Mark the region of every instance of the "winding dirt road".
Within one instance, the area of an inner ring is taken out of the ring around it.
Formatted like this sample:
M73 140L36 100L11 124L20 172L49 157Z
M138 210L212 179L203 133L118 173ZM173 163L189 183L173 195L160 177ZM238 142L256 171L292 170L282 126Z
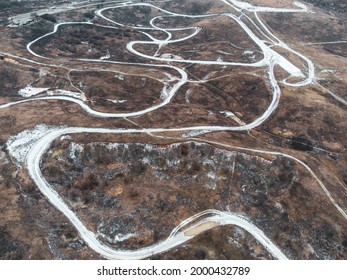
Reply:
M107 18L103 13L107 10L134 6L145 6L157 9L167 16L173 17L188 18L228 17L239 25L261 50L263 55L262 60L252 63L243 63L228 61L188 60L146 55L134 49L135 45L156 45L159 51L163 45L172 44L185 41L199 34L201 28L194 26L173 29L155 26L155 19L150 20L151 27L132 27L148 37L150 41L132 41L127 44L128 51L145 59L159 61L163 64L140 64L98 59L76 59L76 61L91 62L97 62L107 64L131 65L174 70L179 76L176 83L170 88L161 103L136 112L124 113L118 113L98 112L79 99L67 96L49 96L25 99L0 105L0 109L17 106L23 103L47 100L62 100L76 103L89 114L101 118L115 118L134 117L149 113L168 104L182 86L188 82L188 75L184 68L170 65L170 62L189 64L233 66L243 66L267 69L267 77L272 89L272 100L270 104L260 117L248 124L237 126L216 126L208 125L174 128L164 128L120 129L82 127L74 127L60 128L49 132L35 142L27 156L26 165L31 177L41 191L53 205L63 213L76 228L86 243L94 250L103 256L110 259L137 259L146 258L178 246L211 227L225 225L235 225L244 229L254 236L276 259L287 259L284 253L257 227L245 217L237 213L223 212L212 209L208 209L189 218L173 229L171 235L165 240L154 245L136 250L117 250L106 245L99 241L97 233L91 232L73 210L68 207L64 200L52 187L43 176L41 170L41 161L53 141L61 136L82 133L120 134L169 132L202 133L221 131L248 131L264 123L278 107L281 95L281 91L274 70L275 66L279 66L288 73L288 78L292 77L301 78L299 82L291 83L286 80L280 81L289 86L299 87L311 84L315 81L315 71L313 63L302 54L294 50L275 36L260 19L257 13L265 13L282 12L287 13L308 12L307 7L300 3L296 3L297 9L281 9L269 7L258 7L241 1L227 0L221 0L240 14L229 13L202 15L185 15L171 12L151 4L128 1L96 11L96 15L113 24L123 26L123 24ZM276 152L239 148L249 151L266 154L281 155L294 160L304 166L317 181L332 203L343 217L347 220L347 215L334 199L321 181L305 163L292 156ZM41 55L33 51L32 47L39 41L56 33L61 26L66 25L83 24L94 25L93 23L69 22L55 24L54 30L34 40L27 45L28 52L35 58L40 60L52 61L52 59ZM300 69L294 65L272 48L280 47L305 61L307 69ZM193 31L190 35L179 39L172 39L171 31L186 30L189 29ZM167 37L162 40L156 39L145 31L158 30L166 33ZM243 12L254 13L257 22L252 20ZM251 20L251 27L245 23L240 15L247 17ZM39 65L52 65L30 59L24 59ZM256 28L263 37L259 37L251 30ZM103 26L111 29L115 26ZM271 47L266 43L271 40Z

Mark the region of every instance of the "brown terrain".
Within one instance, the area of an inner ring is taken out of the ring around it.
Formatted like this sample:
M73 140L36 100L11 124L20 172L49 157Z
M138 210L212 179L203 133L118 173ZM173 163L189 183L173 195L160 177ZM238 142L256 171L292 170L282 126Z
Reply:
M274 68L281 92L279 106L264 123L254 128L242 131L196 132L187 131L110 134L80 133L56 138L42 158L40 167L44 178L100 242L114 249L131 250L146 247L165 240L176 226L193 215L208 209L241 214L261 230L289 259L347 259L347 221L334 205L332 199L347 213L347 172L346 105L337 98L347 99L347 17L337 11L308 4L309 13L259 13L260 18L274 35L312 61L315 67L315 81L305 86L291 86L280 82L289 76L279 65ZM33 98L17 94L29 84L33 87L76 92L85 96L83 102L95 111L106 113L131 113L161 104L166 89L171 89L181 78L180 72L168 66L178 67L187 73L188 79L165 106L138 116L104 118L89 114L78 104L65 100L38 100L0 109L0 259L101 259L105 257L90 249L68 218L51 204L30 176L27 165L12 156L7 144L11 137L42 124L55 127L86 127L119 129L174 128L201 126L236 127L251 123L263 115L272 102L273 90L266 67L230 65L212 65L161 61L137 56L126 49L130 41L151 41L138 27L149 27L151 18L158 17L154 23L161 28L201 27L201 31L190 39L162 46L160 54L168 53L189 60L255 63L265 58L263 52L236 22L225 15L197 18L169 17L157 9L146 6L125 7L106 10L102 15L125 25L119 26L93 14L95 10L113 5L100 4L55 14L50 17L35 16L33 22L15 27L8 27L8 17L19 14L18 7L0 12L0 37L0 104ZM171 250L153 255L150 259L276 259L249 231L234 225L224 225L211 228ZM237 12L223 2L186 0L152 3L171 12L192 15ZM274 45L275 50L307 75L309 71L303 59L283 48ZM254 5L282 8L298 8L289 1L253 0L247 2ZM135 51L154 58L158 49L157 44L134 44ZM28 53L27 44L53 30L55 22L80 22L61 25L57 32L34 43L31 49L41 58ZM178 40L192 34L193 30L174 30L171 35ZM147 34L163 41L168 35L163 31L151 30ZM47 7L39 1L26 9L33 11ZM243 20L249 26L256 17L248 11L249 17ZM287 82L300 81L298 77L290 77ZM255 35L262 36L261 32L253 27ZM49 96L46 91L34 97ZM332 200L328 197L324 187L330 193ZM103 62L97 60L109 55Z

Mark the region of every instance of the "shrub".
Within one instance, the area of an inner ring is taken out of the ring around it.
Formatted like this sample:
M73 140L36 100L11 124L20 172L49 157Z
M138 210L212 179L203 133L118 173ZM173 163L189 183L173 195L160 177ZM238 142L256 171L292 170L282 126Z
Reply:
M91 19L95 18L94 17L94 13L90 12L86 12L86 14L85 12L83 16L86 18Z
M313 149L313 144L310 140L300 137L292 137L289 142L292 147L297 150L304 151L312 151Z
M52 15L48 14L44 14L40 16L41 18L51 22L55 23L57 22L56 18Z

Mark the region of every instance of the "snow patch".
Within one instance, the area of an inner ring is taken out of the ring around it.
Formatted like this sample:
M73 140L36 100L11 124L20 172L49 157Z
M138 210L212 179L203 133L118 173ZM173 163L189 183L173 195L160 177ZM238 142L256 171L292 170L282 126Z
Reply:
M327 70L322 70L321 73L332 73L334 74L338 71L336 70L331 70L325 69Z
M129 239L133 237L137 237L137 234L132 233L126 234L117 234L112 238L109 236L105 234L98 232L99 237L100 236L107 241L111 243L115 243L124 241Z
M165 85L161 91L160 96L161 100L165 100L169 97L171 88L167 85Z
M124 80L124 75L120 74L119 75L115 75L114 77L122 81Z
M221 111L219 112L227 117L235 117L235 114L229 111Z
M211 130L194 130L190 131L181 135L181 137L185 138L194 137L199 135L204 134L211 132Z
M60 137L60 140L68 140L73 138L69 135L64 135Z
M109 99L105 99L108 101L115 104L119 104L127 102L127 100L123 100Z
M244 122L233 113L229 111L221 111L219 112L227 117L230 117L231 118L235 121L240 125L246 125L246 123Z
M166 59L182 60L183 60L183 58L177 55L172 54L168 53L164 54L163 55L162 53L161 58Z
M211 182L207 184L206 184L203 186L205 189L216 190L217 186L216 182Z
M40 124L31 129L25 130L14 136L11 136L7 142L6 145L10 155L15 159L18 165L24 164L26 161L28 153L35 143L44 136L50 132L61 127L49 126L44 124Z
M48 88L35 88L30 85L28 85L24 88L19 90L18 93L20 95L24 97L30 97L39 94L48 90L50 89Z
M44 77L49 73L45 71L41 69L40 69L39 76L40 78Z
M208 172L207 175L208 178L214 180L216 179L216 174L215 173L211 171L212 172Z
M154 170L153 173L154 176L160 180L169 180L170 178L171 177L167 174L163 172L156 170Z
M104 56L100 57L100 60L105 60L110 58L111 56L109 52L109 50L107 50L107 54Z
M294 77L305 77L299 68L298 68L282 56L276 52L274 51L272 51L272 58L275 64L277 64L283 69Z
M119 234L115 235L114 240L114 241L119 242L121 242L133 237L135 237L138 235L136 234L130 233L128 234Z
M106 55L99 58L101 60L105 60L110 58L110 55Z
M149 144L145 144L144 147L144 151L151 152L151 151L155 150L154 146Z
M151 163L151 159L148 157L143 157L141 161L142 163L150 165L149 164Z
M245 55L253 55L254 53L255 52L250 50L246 50L242 53Z
M166 159L166 163L168 167L173 168L175 168L179 167L180 163L181 162L179 158L175 159Z
M83 151L84 147L80 144L73 142L72 142L69 147L69 157L73 160L77 159L76 158L76 154L77 155Z
M191 89L188 89L185 94L185 101L188 105L190 103L189 96L190 98Z
M68 96L83 100L84 102L86 99L83 93L78 92L74 92L66 90L57 89L55 90L51 90L47 92L47 94L52 96L53 95L57 95Z
M147 82L147 79L144 77L141 78L142 86L145 86Z

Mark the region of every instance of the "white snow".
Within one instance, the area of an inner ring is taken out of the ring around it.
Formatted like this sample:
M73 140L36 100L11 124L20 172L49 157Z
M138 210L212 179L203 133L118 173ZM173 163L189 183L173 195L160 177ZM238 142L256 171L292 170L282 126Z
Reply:
M138 235L133 233L125 234L115 234L113 238L105 234L98 232L98 235L102 237L104 239L111 243L115 243L124 241L129 239L130 238L135 237Z
M73 160L77 159L76 158L76 154L82 152L84 148L82 145L74 142L72 142L69 147L69 157Z
M79 92L74 92L66 90L57 89L55 90L51 90L47 91L47 95L55 95L70 96L75 98L80 99L85 101L85 96Z
M181 159L166 159L166 163L168 167L173 168L177 168L179 166L181 161L179 160Z
M183 60L183 58L177 55L172 54L168 53L164 54L163 53L160 57L160 58L167 59Z
M127 259L136 258L145 258L154 254L166 251L187 241L194 236L184 234L190 229L179 231L174 230L169 238L146 248L128 251L111 248L97 240L95 234L88 229L79 218L64 202L43 177L40 168L40 161L54 139L68 133L112 133L116 134L131 133L149 133L175 131L187 132L185 137L194 136L213 131L243 131L251 129L263 123L277 108L281 92L275 76L274 69L276 63L293 76L303 76L300 69L270 48L262 39L257 37L247 25L236 15L228 15L234 19L262 50L264 59L256 63L223 62L219 61L182 60L182 58L169 54L165 54L161 57L153 57L136 52L131 46L145 42L135 41L128 44L127 49L133 53L144 58L166 62L176 61L182 63L197 63L203 65L220 65L225 67L233 65L257 67L268 67L268 78L273 90L273 100L264 114L250 124L238 127L232 126L201 126L170 128L155 128L131 129L119 128L115 129L79 127L75 127L52 131L44 137L40 137L33 133L35 137L29 137L27 132L8 145L9 150L14 147L26 147L31 140L35 144L28 155L27 163L29 174L41 191L53 205L63 212L79 232L87 244L93 249L107 258L123 258ZM285 255L266 237L262 231L239 214L221 212L213 209L204 211L193 216L182 222L177 228L181 230L183 226L205 215L210 215L207 219L199 220L189 227L193 228L211 221L216 222L221 225L234 224L243 228L250 233L275 256L281 259L286 259ZM165 65L181 74L179 82L168 91L165 86L162 92L163 103L139 112L124 114L110 114L93 111L81 101L68 97L58 97L57 100L68 100L76 103L83 107L88 113L101 117L113 117L136 116L150 112L169 103L174 94L188 81L188 74L181 68L170 65ZM224 2L235 5L250 12L276 12L280 11L287 12L294 12L307 10L303 4L296 4L302 10L292 9L280 9L254 6L250 4L234 0L225 1ZM314 67L312 62L299 53L294 51L269 32L266 26L262 25L264 30L280 43L274 43L305 60L308 66L308 78L291 86L302 86L311 83L314 79ZM308 166L299 160L289 155L281 154L298 162L307 169L320 185L330 199L345 218L347 217L344 211L337 204L323 184ZM27 48L30 53L38 57L45 58L31 51L31 45L45 37L55 33L60 25L67 24L81 24L79 23L62 23L55 26L54 31L43 36L28 44ZM281 153L242 148L238 148L244 150L275 155ZM112 240L123 240L128 236L116 234ZM97 12L101 15L102 11L114 7L107 7ZM152 4L140 3L143 5L155 8ZM169 38L166 42L171 43L178 42ZM175 167L175 160L173 159L169 163ZM37 98L34 100L48 100L48 98ZM127 6L136 4L125 3L121 5ZM204 17L204 15L188 16L191 17ZM254 13L260 24L262 24L256 13ZM88 61L100 62L100 60L83 60ZM173 16L177 16L177 14L165 12ZM25 142L21 142L22 138L27 138ZM10 105L6 104L1 107L3 108ZM185 41L187 37L179 40ZM189 37L194 37L196 32ZM17 145L12 143L18 141ZM103 16L107 20L112 21ZM163 65L155 65L162 67Z
M145 86L147 82L147 79L144 77L141 78L142 84L142 86Z
M227 117L235 117L235 114L229 111L220 111L220 113L225 115Z
M107 55L100 57L100 60L105 60L110 58L110 55Z
M169 175L166 175L168 174L157 170L154 170L153 173L154 176L160 180L168 180L170 179Z
M53 90L50 90L50 88L35 88L30 85L28 85L24 88L19 90L18 93L20 95L24 97L30 97L46 92L49 96L56 95L69 96L80 99L84 100L83 95L79 92L74 92L66 90L57 89ZM40 76L48 74L45 72L40 72Z
M123 81L124 79L124 75L121 74L113 76L118 79Z
M48 90L50 89L48 88L35 88L30 85L28 85L24 88L19 90L18 93L20 95L24 97L30 97L39 94Z
M154 146L149 144L144 144L144 151L150 152L154 150L155 150Z
M60 137L60 140L68 140L72 138L70 135L64 135Z
M191 89L188 89L185 94L185 101L188 105L190 103L189 96L190 98Z
M118 150L118 147L121 145L117 143L107 143L109 144L104 144L106 148L110 150L115 150L113 149Z
M322 70L321 73L331 73L335 74L337 72L336 68L335 70L331 70L325 69L326 70Z
M242 53L245 55L252 55L255 53L253 52L255 51L247 50Z
M110 58L111 56L109 52L109 50L107 50L107 54L104 56L100 57L100 60L105 60Z
M130 233L128 234L119 234L115 235L114 240L114 241L119 242L121 242L133 237L136 237L137 235L138 234Z
M195 130L192 130L181 135L181 137L185 138L194 137L199 136L197 135L205 134L211 131L212 130L206 129L199 129Z
M108 101L115 104L119 104L127 102L127 100L123 100L109 99L105 99Z
M40 124L31 129L25 130L14 136L11 136L7 142L6 145L10 155L16 160L17 164L21 165L26 162L27 155L32 147L37 141L48 133L58 128L53 126L48 126L44 124Z
M204 185L203 184L203 188L212 190L216 190L217 186L216 182L211 182L209 183L208 183Z
M165 85L161 91L160 96L160 97L162 100L166 100L169 97L171 88L167 85Z
M44 77L49 73L45 71L41 69L40 69L39 76L40 78Z
M151 161L150 157L143 157L141 161L142 163L146 164L150 164L151 162Z

